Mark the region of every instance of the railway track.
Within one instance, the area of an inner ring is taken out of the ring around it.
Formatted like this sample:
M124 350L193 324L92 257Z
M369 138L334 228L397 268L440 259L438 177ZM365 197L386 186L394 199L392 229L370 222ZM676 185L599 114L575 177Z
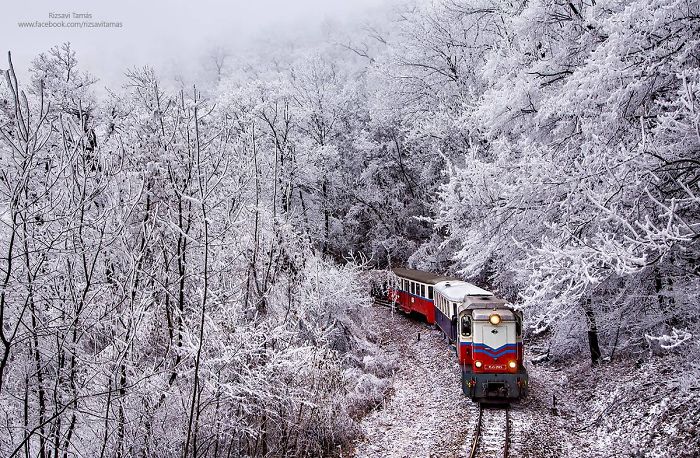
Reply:
M374 300L374 304L377 305L390 308L394 307L398 304L393 304L389 301L385 299L377 297L375 297Z
M508 458L509 454L510 434L510 408L507 404L503 405L485 404L479 403L479 410L477 423L471 447L468 451L469 453L469 458ZM402 310L396 303L392 303L382 298L375 298L375 305Z
M509 450L510 432L510 410L508 406L485 406L480 403L479 408L478 420L472 444L470 451L469 458L494 458L498 457L507 458Z

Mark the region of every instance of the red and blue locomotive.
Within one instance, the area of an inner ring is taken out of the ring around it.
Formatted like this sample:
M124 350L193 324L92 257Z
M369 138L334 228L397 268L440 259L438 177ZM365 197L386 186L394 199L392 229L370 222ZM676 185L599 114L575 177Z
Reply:
M462 373L462 387L464 394L477 401L500 400L515 400L527 395L528 375L523 363L522 314L511 307L502 299L495 297L492 293L460 280L413 269L395 268L393 272L397 278L395 287L389 289L389 299L406 313L417 313L423 315L428 323L436 325L456 348Z

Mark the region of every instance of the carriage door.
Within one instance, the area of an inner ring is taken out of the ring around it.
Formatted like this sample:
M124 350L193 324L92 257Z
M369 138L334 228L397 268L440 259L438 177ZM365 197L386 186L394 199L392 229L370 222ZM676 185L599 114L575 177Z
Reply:
M458 342L458 332L457 307L457 303L451 301L450 320L450 337L452 342Z

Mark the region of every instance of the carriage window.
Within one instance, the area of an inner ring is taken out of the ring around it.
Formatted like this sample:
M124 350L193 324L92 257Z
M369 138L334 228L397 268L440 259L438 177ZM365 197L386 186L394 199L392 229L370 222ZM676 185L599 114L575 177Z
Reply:
M410 282L410 290L411 294L415 294L415 282Z
M428 299L433 299L433 286L428 286Z
M421 284L420 287L420 296L425 297L426 297L425 292L425 285Z
M467 315L463 315L462 317L461 324L461 334L466 337L471 335L472 331L472 326L471 317Z
M453 308L453 312L452 316L453 316L455 320L457 315L456 310L456 303L453 302L452 304Z

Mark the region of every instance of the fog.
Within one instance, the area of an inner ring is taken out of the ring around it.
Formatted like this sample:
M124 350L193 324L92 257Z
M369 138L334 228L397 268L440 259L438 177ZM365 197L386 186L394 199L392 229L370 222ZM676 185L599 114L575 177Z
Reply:
M125 69L149 64L169 75L177 74L189 78L196 78L204 57L214 49L223 48L232 51L245 51L257 41L307 34L321 29L324 25L369 20L392 0L234 0L226 2L211 0L195 1L173 0L102 2L83 0L33 0L29 2L14 2L4 5L0 21L0 52L11 51L17 72L24 73L35 56L58 44L69 41L77 52L82 68L99 77L103 85L119 84ZM51 18L50 14L67 14L91 14L90 21L120 23L122 27L82 28L28 28L19 26L18 22L49 21L69 21L74 19ZM6 57L2 57L0 68L6 68Z

